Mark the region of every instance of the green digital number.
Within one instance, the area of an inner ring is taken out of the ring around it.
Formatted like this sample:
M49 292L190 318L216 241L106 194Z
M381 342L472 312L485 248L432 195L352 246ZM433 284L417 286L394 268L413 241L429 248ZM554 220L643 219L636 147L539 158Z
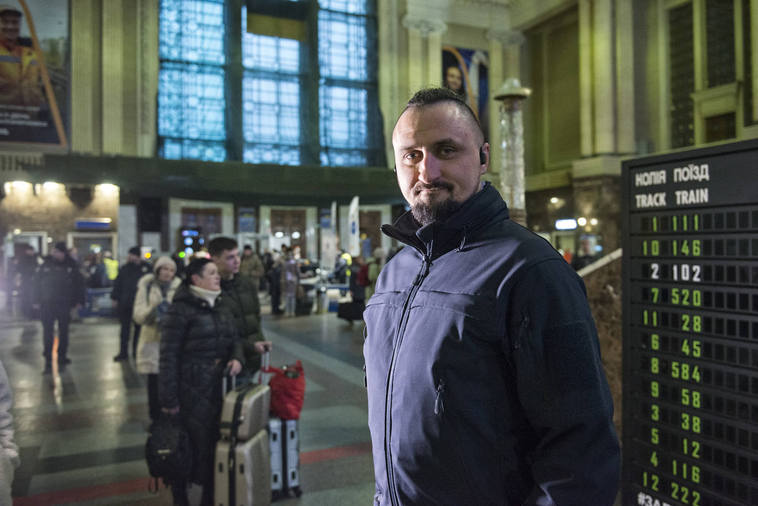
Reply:
M653 427L652 429L651 427L651 443L655 445L659 445L659 432L657 428Z
M649 241L650 244L648 245L648 240L643 240L643 256L659 256L660 245L658 240L653 240Z
M651 396L655 398L659 398L659 385L657 381L651 381Z
M691 431L695 433L701 433L701 421L700 417L686 413L681 413L680 420L680 425L683 430L687 431Z
M652 404L651 407L651 419L655 421L659 421L660 419L660 409L658 405L656 404Z
M651 337L651 348L654 350L659 350L660 348L660 339L658 334L652 334Z
M688 438L682 438L682 450L684 454L690 456L691 458L698 459L700 458L700 441L689 440Z
M659 359L656 357L651 357L650 369L652 374L658 374L660 369L659 364Z
M651 287L651 294L652 302L654 303L658 303L659 297L659 291L660 291L658 287Z
M646 309L643 312L643 324L647 326L652 326L656 327L658 324L657 311L650 311Z
M658 467L659 462L658 460L657 451L653 451L650 457L650 462L654 467Z
M682 388L681 393L681 404L687 406L691 406L695 408L701 408L701 394L699 391L691 390L686 388Z
M659 491L659 480L658 476L654 474L649 474L646 470L643 474L643 486L651 489L655 491Z

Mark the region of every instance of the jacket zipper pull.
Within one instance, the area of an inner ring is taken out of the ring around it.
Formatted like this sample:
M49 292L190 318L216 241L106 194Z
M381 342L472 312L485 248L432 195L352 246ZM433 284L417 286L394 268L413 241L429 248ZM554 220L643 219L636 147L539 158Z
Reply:
M420 271L417 275L414 281L414 285L418 285L425 278L429 271L430 262L426 256L425 256L422 263L422 267Z
M444 413L445 408L444 407L444 400L443 396L444 392L444 381L440 380L436 390L436 394L434 410L434 414L437 415Z

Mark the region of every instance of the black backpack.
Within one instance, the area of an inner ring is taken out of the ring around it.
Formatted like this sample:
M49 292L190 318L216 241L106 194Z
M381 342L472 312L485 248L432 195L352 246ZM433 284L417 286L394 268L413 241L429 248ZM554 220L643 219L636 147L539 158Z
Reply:
M162 416L152 424L145 448L145 455L150 475L155 478L161 478L167 483L188 480L192 467L192 450L189 436L179 422L167 416Z

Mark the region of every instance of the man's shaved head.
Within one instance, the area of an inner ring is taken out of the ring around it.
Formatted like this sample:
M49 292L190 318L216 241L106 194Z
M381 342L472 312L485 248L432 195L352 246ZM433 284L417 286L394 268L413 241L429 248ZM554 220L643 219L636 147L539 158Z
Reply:
M467 103L457 94L453 91L447 88L427 88L417 91L408 102L404 110L400 115L401 117L408 109L415 108L421 108L442 102L453 102L470 118L473 126L478 134L479 144L485 143L484 133L478 118Z

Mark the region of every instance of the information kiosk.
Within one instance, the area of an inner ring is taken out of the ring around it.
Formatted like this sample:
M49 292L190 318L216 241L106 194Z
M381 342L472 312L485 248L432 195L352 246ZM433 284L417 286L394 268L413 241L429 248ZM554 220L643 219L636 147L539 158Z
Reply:
M733 506L758 505L758 141L750 141L628 161L622 166L623 230L623 452L622 501L623 506Z

